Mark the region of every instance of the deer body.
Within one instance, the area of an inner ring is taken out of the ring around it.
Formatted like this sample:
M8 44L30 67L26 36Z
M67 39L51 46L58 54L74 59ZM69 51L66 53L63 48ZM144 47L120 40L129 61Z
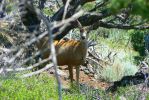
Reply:
M87 41L86 39L82 39L80 40L58 40L60 41L55 40L54 43L56 51L58 64L59 66L64 65L68 65L69 72L71 81L72 83L73 79L72 66L76 66L76 70L77 82L79 79L79 65L84 64L86 56L87 50ZM37 31L41 30L39 29L41 21L41 20L34 8L32 0L19 0L19 8L21 20L22 22L27 28L31 33L35 31L35 30ZM41 51L45 50L46 48L50 49L48 41L48 37L45 37L40 40L39 40L37 44L36 44L38 49ZM50 52L48 49L47 51L41 54L42 58L44 59L49 57L50 53ZM90 2L95 0L87 0L87 2ZM62 0L65 5L66 0ZM44 67L44 63L41 67L40 65L39 68L42 67ZM83 36L83 32L80 32L82 36ZM61 37L65 36L62 33Z
M58 66L68 65L69 73L71 81L72 83L73 81L73 66L75 66L76 70L76 74L77 84L79 81L79 65L81 65L85 63L86 56L87 52L87 43L86 39L82 40L55 40L54 43L56 51L57 58L57 62ZM41 50L45 49L45 48L49 47L48 41L48 37L43 38L45 39L40 40L40 41L37 45L38 49ZM47 51L42 54L42 58L44 59L48 57L49 57L50 53L48 49Z
M69 41L65 40L60 40L62 41L55 41L54 45L55 43L55 45L57 56L58 65L66 65L77 66L82 64L86 61L85 60L87 49L86 50L87 46L87 45L85 41L68 40Z

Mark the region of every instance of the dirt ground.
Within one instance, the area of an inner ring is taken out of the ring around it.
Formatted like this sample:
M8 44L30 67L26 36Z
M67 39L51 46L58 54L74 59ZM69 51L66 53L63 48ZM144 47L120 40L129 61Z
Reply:
M87 84L87 85L95 88L99 88L104 90L110 85L108 83L97 80L92 76L85 74L84 71L80 71L79 83ZM61 80L63 88L64 87L69 87L70 85L70 79L68 79L69 73L67 69L67 66L64 66L60 67L60 68L63 73L65 73L65 75L61 75ZM74 67L73 69L73 73L74 77L73 75L74 79L75 80L76 80L76 76L75 71L76 71Z

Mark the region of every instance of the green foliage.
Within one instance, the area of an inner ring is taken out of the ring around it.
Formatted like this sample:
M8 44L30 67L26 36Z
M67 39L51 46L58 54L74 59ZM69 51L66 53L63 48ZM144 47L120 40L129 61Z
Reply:
M111 47L112 48L123 49L127 48L131 48L131 44L129 42L130 38L130 34L126 31L125 30L113 29L109 29L111 30L104 28L100 28L98 29L95 31L94 31L90 34L90 38L99 42L99 43L104 42L104 44L105 44Z
M15 4L16 6L16 2L15 2L11 0L6 0L7 5L6 6L6 12L9 13L12 11L17 10Z
M51 99L54 100L58 100L58 94L57 87L57 83L56 83L54 78L50 77L49 77L47 73L45 73L38 76L34 76L24 79L11 79L1 80L0 95L1 100L47 100ZM67 93L67 95L63 93L63 96L64 100L83 100L83 96L79 94L76 93L76 95Z
M31 99L34 100L38 100L42 99L44 100L46 98L57 98L57 91L55 90L56 86L54 86L54 83L50 80L49 80L47 76L43 75L44 76L40 76L39 79L35 79L38 77L32 77L25 79L13 79L15 80L11 79L5 80L2 84L0 93L1 99L22 100L26 99L27 100Z
M44 8L43 11L46 15L51 15L55 12L54 11L50 9L47 7L48 8Z
M122 0L110 0L110 1L109 5L112 11L115 12L116 12L123 8L127 8L129 6L133 7L132 8L132 14L136 15L140 15L144 18L149 19L149 12L148 14L149 6L149 1L147 0L126 0L128 1Z
M131 2L131 0L127 0L127 2L124 0L110 0L109 7L110 5L111 10L115 12L116 11L121 9L124 8L128 7L128 6Z
M149 17L148 11L149 9L149 1L147 0L134 0L133 2L133 6L132 13L134 14L141 15L145 18L149 19L148 17Z
M130 38L128 37L130 37L128 33L126 33L128 32L124 30L112 29L114 30L109 30L109 34L108 43L110 43L109 47L110 46L113 48L121 49L130 48L129 40Z
M84 9L88 11L89 10L94 8L95 4L96 3L86 3L83 7Z
M147 100L148 100L147 97L148 98L149 95L148 92L143 91L140 89L143 89L143 85L138 85L136 86L131 86L123 87L119 88L115 95L115 97L119 98L119 99L117 100L123 100L121 99L120 98L121 97L123 97L127 100L135 100L142 99L142 97L145 98L146 98L146 99Z
M144 39L144 37L145 31L133 30L128 32L131 34L131 42L133 46L134 50L138 51L142 57L143 56L145 55Z
M48 77L48 73L43 73L39 76L33 76L29 78L23 79L8 79L2 80L1 78L0 96L1 100L58 100L58 96L57 85L54 78L49 76ZM135 100L138 98L143 94L142 91L138 90L136 86L131 87L119 88L118 87L118 91L117 91L113 94L105 93L105 91L99 89L93 90L89 88L88 87L85 94L81 94L77 91L67 92L63 92L62 97L63 95L63 100L92 100L96 94L96 96L98 95L101 100L121 100L120 98L123 97L129 100ZM144 97L149 98L149 96L147 93Z

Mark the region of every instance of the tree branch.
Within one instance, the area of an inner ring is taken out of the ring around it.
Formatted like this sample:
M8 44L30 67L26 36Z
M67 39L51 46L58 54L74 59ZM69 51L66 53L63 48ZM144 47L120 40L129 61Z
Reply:
M98 28L98 27L111 28L124 29L137 29L141 30L145 29L149 29L149 26L147 25L141 24L143 25L134 25L122 24L118 24L108 23L103 21L99 21L93 25L92 28L94 30Z

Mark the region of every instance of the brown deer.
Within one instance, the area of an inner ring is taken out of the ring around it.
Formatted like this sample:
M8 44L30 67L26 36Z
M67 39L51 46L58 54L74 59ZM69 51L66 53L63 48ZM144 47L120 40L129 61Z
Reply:
M80 32L82 37L81 40L55 40L54 43L56 51L58 64L60 66L64 65L68 65L69 72L71 81L72 84L73 80L73 66L75 66L76 70L76 75L77 83L79 83L79 65L84 64L87 52L87 38L84 38L84 35L88 35L83 33L85 32ZM21 20L22 22L31 33L35 31L33 30L39 30L39 26L40 26L41 19L38 17L33 5L33 1L31 0L19 0L19 9ZM46 49L46 48L50 48L48 41L48 36L45 36L45 37L38 41L36 45L37 45L37 47L40 51ZM50 51L48 50L42 54L42 59L49 57L50 53ZM44 67L44 63L41 67L40 65L39 68L40 68ZM88 0L91 1L93 0ZM63 35L62 36L63 38Z
M55 40L54 43L56 51L57 58L57 62L58 66L68 65L70 79L72 84L73 82L73 67L77 68L76 69L76 80L78 85L79 83L79 66L85 63L85 61L87 53L87 47L88 49L87 42L87 38L83 38L85 37L82 35L87 35L82 33L81 36L82 38L79 40ZM44 37L44 38L40 40L37 44L37 48L40 50L43 50L48 47L49 49L48 38L49 37ZM42 55L42 59L48 58L50 54L49 50L45 52Z

